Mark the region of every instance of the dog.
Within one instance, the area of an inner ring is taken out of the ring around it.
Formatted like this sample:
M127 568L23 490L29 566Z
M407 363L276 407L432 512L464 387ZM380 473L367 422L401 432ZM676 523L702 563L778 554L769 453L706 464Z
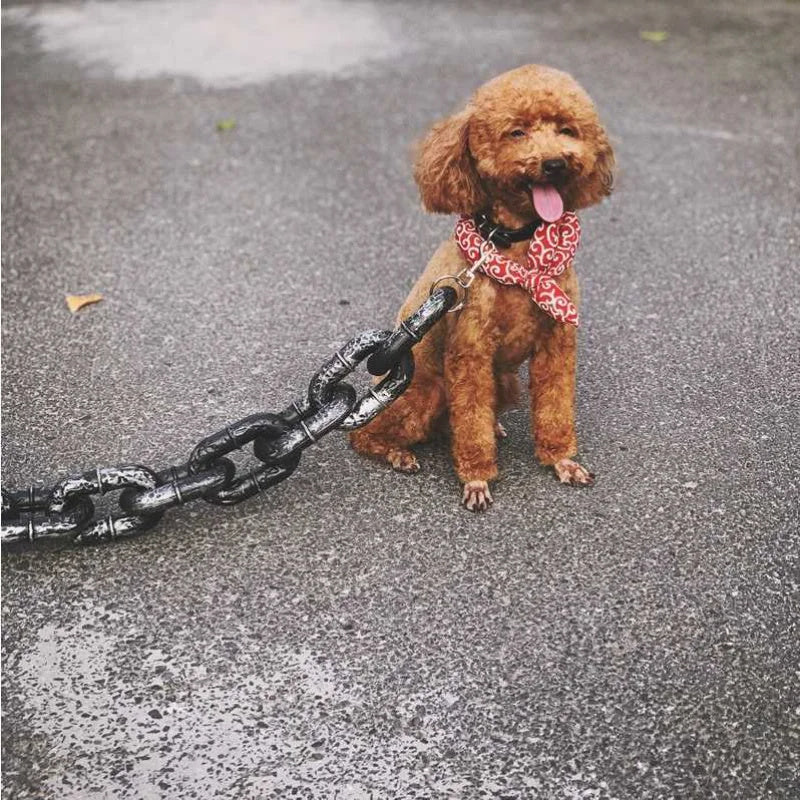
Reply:
M578 453L574 419L578 283L571 261L580 231L575 211L596 204L611 193L615 164L613 151L591 98L570 75L549 67L528 64L500 75L478 89L463 110L434 124L417 148L414 175L426 211L461 215L454 237L440 245L399 312L398 320L407 316L426 299L433 285L451 284L463 295L463 308L444 317L415 348L416 373L406 393L367 426L350 434L356 452L384 459L398 472L415 473L420 467L410 447L431 438L448 421L454 466L462 485L462 503L470 511L482 511L494 502L488 484L497 478L497 439L507 435L496 417L519 400L518 369L529 360L532 435L539 463L552 467L561 483L587 487L595 476L572 458ZM558 252L540 258L535 252L554 243Z

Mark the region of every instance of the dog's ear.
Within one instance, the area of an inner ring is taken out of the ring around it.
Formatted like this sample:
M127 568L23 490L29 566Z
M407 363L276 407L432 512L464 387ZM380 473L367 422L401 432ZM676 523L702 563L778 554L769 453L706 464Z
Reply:
M606 132L599 124L593 134L595 142L595 164L592 170L581 183L576 204L577 209L593 205L600 202L603 198L611 194L614 184L615 158L614 153Z
M424 208L431 212L471 214L480 210L489 202L474 165L468 142L470 109L461 112L436 123L418 145L415 161L414 174Z
M601 127L599 142L598 155L595 170L600 188L604 196L610 195L613 189L614 183L615 156L606 132Z

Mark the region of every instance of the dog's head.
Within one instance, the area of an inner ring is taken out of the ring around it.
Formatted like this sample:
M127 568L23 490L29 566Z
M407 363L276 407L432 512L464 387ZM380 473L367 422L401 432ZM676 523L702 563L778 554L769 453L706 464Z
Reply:
M557 218L564 209L574 210L595 204L612 191L614 155L591 99L570 75L547 67L527 65L503 74L479 88L464 110L435 124L420 144L414 171L424 207L431 212L470 214L502 206L520 218Z

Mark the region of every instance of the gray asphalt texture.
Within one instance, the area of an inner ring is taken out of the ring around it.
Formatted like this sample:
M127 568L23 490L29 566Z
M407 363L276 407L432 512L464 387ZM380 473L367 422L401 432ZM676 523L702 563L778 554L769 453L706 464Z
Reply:
M198 439L251 412L283 409L334 349L363 328L386 326L453 219L422 213L410 171L410 143L490 76L525 62L547 63L571 71L593 96L612 135L621 164L617 192L605 205L585 212L578 266L583 292L578 411L582 461L599 476L591 491L563 487L533 460L525 408L508 413L494 508L482 516L463 511L445 442L420 447L422 473L406 478L354 455L341 434L327 436L286 483L232 510L196 503L173 512L142 538L98 547L13 548L3 554L3 798L797 798L800 794L798 414L800 180L797 143L799 3L643 4L383 4L374 7L398 51L337 71L287 74L240 87L214 88L180 76L121 81L102 62L87 69L66 55L42 49L31 26L9 18L3 28L3 484L19 487L100 466L135 461L159 468L184 461ZM64 294L102 291L104 302L71 316ZM669 30L664 43L644 41L640 30ZM222 118L236 118L235 131L216 132Z

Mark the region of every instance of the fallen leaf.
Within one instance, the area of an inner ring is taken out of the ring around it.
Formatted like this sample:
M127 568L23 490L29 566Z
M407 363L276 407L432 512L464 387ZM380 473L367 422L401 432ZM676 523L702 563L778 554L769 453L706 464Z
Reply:
M218 121L216 127L218 132L224 132L233 130L237 125L236 119L229 118L231 119L225 119Z
M644 40L656 43L664 42L668 38L669 34L667 31L640 31L640 37Z
M73 314L76 313L85 306L103 301L103 295L96 293L83 295L67 295L65 299L69 309Z

